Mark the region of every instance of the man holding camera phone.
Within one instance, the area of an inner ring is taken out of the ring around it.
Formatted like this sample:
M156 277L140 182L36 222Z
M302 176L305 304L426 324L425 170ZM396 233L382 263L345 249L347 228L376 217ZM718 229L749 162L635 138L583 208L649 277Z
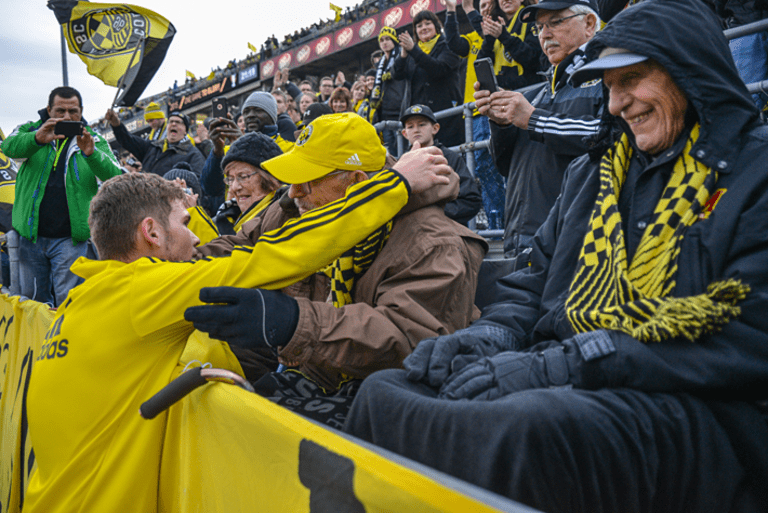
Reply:
M11 158L26 159L18 171L12 220L13 227L20 235L19 250L20 294L38 301L61 305L72 287L82 280L69 271L70 266L78 257L86 255L90 233L87 221L90 201L97 192L97 179L105 180L123 173L107 142L82 121L82 101L80 93L72 87L58 87L50 93L47 108L39 111L41 119L18 126L2 145L3 152Z
M504 245L505 256L518 258L517 268L527 266L533 235L546 218L560 191L565 169L573 159L588 151L584 139L597 134L603 107L602 85L598 79L575 88L568 83L571 72L583 59L583 48L595 34L600 24L596 0L543 0L537 4L526 7L518 16L537 33L541 47L552 66L547 73L547 81L538 88L524 94L513 91L498 91L493 93L481 84L475 95L477 110L490 119L492 151L498 171L507 178Z

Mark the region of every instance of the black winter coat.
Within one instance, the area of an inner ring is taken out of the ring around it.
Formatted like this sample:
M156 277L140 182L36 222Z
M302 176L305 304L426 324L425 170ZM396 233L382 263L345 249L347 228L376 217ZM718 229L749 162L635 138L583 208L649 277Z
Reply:
M162 176L179 162L185 162L189 163L194 173L199 177L206 159L201 152L189 142L186 138L175 145L171 145L163 152L164 140L151 142L140 137L129 133L126 127L122 123L118 126L113 128L113 132L118 143L133 154L141 161L144 172L151 172Z
M408 80L408 91L404 98L402 111L415 104L426 105L435 113L464 103L460 89L459 80L461 59L448 48L445 38L442 34L429 54L425 54L416 43L405 59L399 54L394 63L393 74L394 80ZM441 141L449 147L464 143L460 116L455 116L448 119L441 119Z
M653 58L666 69L683 92L700 125L700 134L689 155L718 172L716 188L722 192L715 206L685 231L677 263L676 286L670 295L681 297L704 293L711 282L733 278L751 286L751 292L739 304L742 314L721 328L692 342L676 340L645 344L620 331L606 330L617 352L569 369L573 385L584 389L625 388L649 393L692 394L706 401L728 438L742 466L749 471L749 481L768 509L765 485L768 480L768 416L765 408L768 393L768 227L768 128L759 124L758 113L731 59L728 45L719 30L710 30L718 22L695 0L677 0L673 2L645 2L616 16L589 44L586 55L593 60L604 47L621 47ZM568 350L574 350L573 332L565 314L565 303L600 185L599 164L605 145L597 145L592 157L586 155L574 161L567 170L561 194L548 217L534 237L530 268L511 274L497 283L500 302L486 308L476 324L507 328L513 349L527 348L544 341L560 341ZM654 158L635 149L619 203L630 260L684 144L685 132L671 148ZM620 119L617 126L635 141L627 125ZM605 123L618 122L606 116Z
M586 84L581 87L573 87L567 83L569 76L568 70L574 62L582 58L583 52L577 49L567 57L557 67L550 70L550 79L539 88L524 94L535 108L526 131L513 126L501 127L491 122L491 148L498 171L507 179L505 210L504 251L510 252L524 248L537 229L545 220L560 191L564 172L572 160L587 152L586 138L597 134L603 106L603 94L601 82ZM551 76L553 72L555 76L553 92Z

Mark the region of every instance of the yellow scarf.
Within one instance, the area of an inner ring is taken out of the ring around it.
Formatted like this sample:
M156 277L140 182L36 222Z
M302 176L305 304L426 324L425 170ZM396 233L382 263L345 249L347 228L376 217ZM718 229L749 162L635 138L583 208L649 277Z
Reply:
M689 154L699 135L698 123L692 131L681 156L677 160L671 177L655 209L653 219L644 232L632 262L628 263L618 204L619 194L631 161L632 151L626 133L603 158L600 167L601 187L580 254L577 270L571 285L565 309L575 333L606 329L622 331L643 342L658 342L681 336L694 341L702 335L713 331L741 313L737 302L745 297L750 287L731 279L710 284L706 293L690 297L678 298L669 296L676 286L677 259L686 229L695 223L717 180L716 172L693 159Z
M524 72L523 66L508 54L500 41L496 40L494 44L494 51L495 55L494 64L494 70L497 75L504 67L517 67L518 75L522 76ZM523 42L528 28L528 23L522 23L520 29L520 33L515 33L513 29L524 6L521 6L516 12L507 27L507 32L513 37L517 37Z
M424 42L419 41L418 44L419 48L426 54L429 54L432 50L437 42L441 34L438 34L428 41Z
M257 216L267 208L273 201L276 191L272 191L260 201L245 212L240 215L234 225L234 232L239 232L244 224Z

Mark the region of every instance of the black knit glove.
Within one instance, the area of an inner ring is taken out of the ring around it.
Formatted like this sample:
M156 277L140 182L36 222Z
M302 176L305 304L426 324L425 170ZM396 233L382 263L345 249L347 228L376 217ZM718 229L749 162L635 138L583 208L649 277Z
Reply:
M288 343L296 330L299 314L298 304L295 299L280 292L262 289L247 289L231 287L207 287L200 290L200 301L215 304L190 307L185 312L185 319L193 323L195 328L208 334L213 338L225 341L230 344L250 349L265 347L275 349Z

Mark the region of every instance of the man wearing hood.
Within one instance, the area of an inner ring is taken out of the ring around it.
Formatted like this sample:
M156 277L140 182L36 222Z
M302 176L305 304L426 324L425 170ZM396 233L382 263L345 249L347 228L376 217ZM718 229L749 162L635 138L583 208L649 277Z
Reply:
M415 195L402 212L328 267L320 267L314 284L288 291L292 295L257 289L214 288L201 290L201 298L212 305L188 309L186 316L197 328L231 344L251 380L259 377L248 374L264 356L275 350L283 364L297 371L267 374L253 386L268 398L338 429L351 401L339 398L351 396L362 378L379 369L398 367L419 340L465 327L480 314L474 304L477 274L488 244L480 237L446 217L443 203L456 197L459 179L452 173L451 186L426 194ZM292 184L283 202L274 203L262 217L245 224L239 235L215 241L200 250L209 255L224 254L234 246L257 239L264 230L272 229L294 216L311 219L316 209L342 196L348 187L368 181L370 176L384 167L386 153L373 126L352 112L321 116L302 130L292 151L261 163L263 169L279 180ZM395 168L428 154L442 162L444 157L437 148L426 148L403 155Z
M90 231L87 223L89 204L98 189L98 180L105 180L123 173L107 142L82 120L83 108L81 94L75 89L64 86L50 91L47 108L39 111L40 119L23 124L16 128L2 144L2 151L10 158L25 159L16 177L15 196L12 213L12 226L19 234L20 294L40 302L62 305L70 289L82 281L68 269L77 258L87 254ZM82 122L81 135L70 137L55 133L55 127L59 121Z
M120 120L115 110L109 109L105 115L105 118L113 128L113 132L118 143L138 158L142 163L143 172L151 172L162 176L180 162L187 162L191 167L193 172L199 176L205 161L203 155L193 144L187 134L190 124L188 117L180 111L171 112L168 117L165 130L165 138L158 141L150 141L130 133Z
M572 70L583 59L585 46L600 27L596 0L543 0L520 11L518 18L537 34L541 47L552 66L547 73L547 81L538 88L524 94L513 91L499 91L490 96L495 108L488 111L491 130L491 148L498 171L507 178L504 218L505 227L504 242L505 256L518 258L517 269L527 265L533 235L546 218L560 191L565 169L573 159L585 153L587 149L584 139L596 134L603 105L602 89L598 80L575 88L567 82ZM482 100L490 95L489 91L479 91L475 99Z
M570 164L559 200L534 238L530 269L511 274L498 282L500 301L486 308L482 318L465 331L421 342L404 364L406 371L388 371L370 377L359 392L346 427L349 432L399 453L548 512L567 511L768 511L768 393L768 271L768 170L768 131L739 76L715 17L696 0L647 0L617 15L587 47L588 64L574 73L575 84L603 77L609 112L591 152ZM481 101L480 110L487 113L490 103Z

